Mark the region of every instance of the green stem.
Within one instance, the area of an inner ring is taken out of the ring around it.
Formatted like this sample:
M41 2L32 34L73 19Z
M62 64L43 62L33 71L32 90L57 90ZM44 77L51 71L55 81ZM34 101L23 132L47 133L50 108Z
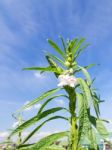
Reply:
M22 137L21 132L20 131L18 134L18 145L21 144L22 140L21 136Z
M69 104L69 109L71 114L70 123L70 143L71 141L70 146L70 150L77 150L77 138L78 134L77 127L77 117L75 112L76 110L76 94L73 88L68 88L70 89L66 89L66 90L69 95L69 101L70 99Z

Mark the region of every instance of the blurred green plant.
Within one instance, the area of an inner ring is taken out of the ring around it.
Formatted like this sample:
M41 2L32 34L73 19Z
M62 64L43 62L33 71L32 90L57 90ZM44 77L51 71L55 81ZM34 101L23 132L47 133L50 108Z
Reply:
M64 137L68 137L69 141L68 150L82 150L86 149L83 146L85 140L88 141L91 150L99 150L98 144L96 138L96 134L99 134L100 137L105 140L108 136L108 132L103 123L108 123L108 121L100 118L100 114L99 105L102 101L93 87L94 79L92 80L87 70L96 64L91 64L87 66L81 66L77 64L77 59L83 51L90 44L83 44L85 40L84 38L78 39L76 38L72 40L67 40L66 44L61 36L60 37L62 44L63 50L60 49L57 44L52 41L53 40L48 39L48 42L54 50L58 53L59 57L47 52L45 57L48 62L48 66L44 67L36 67L24 68L24 70L31 70L40 71L40 73L49 72L53 73L59 81L58 87L50 90L44 93L37 98L28 103L18 110L18 113L22 112L25 109L27 109L45 99L37 114L17 127L16 129L11 132L10 138L16 134L20 133L36 123L41 122L35 129L18 144L17 149L32 150L46 150L50 149L54 150L57 148L51 144L56 141ZM48 122L56 119L63 119L70 124L70 129L67 131L58 133L54 133L48 136L43 138L36 143L28 144L28 140L37 132L38 132L40 128ZM64 97L68 100L69 104L68 108L60 107L56 107L45 110L46 105L50 103L53 100L59 97ZM49 116L59 111L65 111L70 114L68 119L63 113L63 116L55 115ZM57 91L65 90L66 94L55 94ZM91 107L95 112L95 116L92 115L90 111ZM84 78L80 78L80 72L84 74ZM58 150L63 149L58 147ZM45 120L46 116L48 118ZM76 77L77 74L77 79Z

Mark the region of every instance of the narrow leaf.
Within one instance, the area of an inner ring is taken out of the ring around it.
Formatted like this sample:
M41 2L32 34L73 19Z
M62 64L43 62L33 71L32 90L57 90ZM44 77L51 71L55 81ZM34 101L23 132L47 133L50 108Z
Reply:
M88 108L90 105L91 99L91 95L90 90L88 86L84 80L80 78L77 79L79 83L84 96L87 103Z
M49 39L48 38L48 43L61 55L64 59L65 57L65 55L62 51L54 42Z
M93 116L90 116L90 120L91 122L94 126L100 135L103 139L107 138L109 135L109 133L103 123L103 120L97 118Z
M55 96L54 96L48 99L43 103L38 112L39 115L43 110L46 105L51 101L56 98L61 96L68 97L66 95L60 94Z
M61 37L63 36L59 36L59 38L60 38L65 52L66 52L66 46L63 38Z
M82 51L90 45L91 44L86 43L88 44L85 45L81 48L79 50L76 55L75 54L74 60L76 60Z
M33 67L27 68L23 68L23 70L32 70L39 71L43 71L46 72L44 71L53 72L59 73L60 72L56 70L58 69L53 68L50 66L46 67L45 68L43 67Z
M84 67L78 66L82 71L86 78L89 86L91 85L92 81L90 76L88 72Z
M35 128L24 140L22 143L23 143L23 144L31 138L43 125L48 122L56 119L63 119L68 121L68 119L64 117L60 116L55 116L53 117L52 117L48 119Z
M62 60L55 56L51 54L47 54L48 56L54 59L64 66L65 66L64 62Z
M75 55L77 51L80 47L82 43L83 43L85 39L83 38L79 40L79 41L73 50L73 55Z
M35 149L40 150L46 150L46 146L47 147L57 140L64 137L68 136L68 132L59 132L61 133L56 133L43 138L44 139L42 139L37 143L32 146L29 150L37 150Z
M88 115L88 111L89 111L85 98L83 95L84 94L77 94L78 103L79 113L79 123L78 138L78 147L81 140L82 139L84 139L85 135L89 134L88 133L88 131L90 127L90 123Z
M57 89L53 89L48 91L44 93L40 96L32 101L25 105L19 110L17 111L21 111L34 105L39 102L45 98L46 98L51 95L60 90L62 88L55 88Z
M15 129L11 134L11 137L14 133L15 134L22 131L23 130L36 123L42 119L48 116L49 115L61 110L65 110L65 108L61 107L54 107L56 108L52 108L45 111L38 115L37 115L30 119L25 122Z
M90 149L97 150L99 150L96 138L96 134L98 134L94 132L96 131L91 127L88 131L88 139L90 142Z

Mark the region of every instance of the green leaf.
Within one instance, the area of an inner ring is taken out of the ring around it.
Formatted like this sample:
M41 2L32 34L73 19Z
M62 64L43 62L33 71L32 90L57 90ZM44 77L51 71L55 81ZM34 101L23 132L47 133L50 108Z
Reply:
M88 72L84 67L78 66L82 71L85 76L87 80L88 85L90 86L92 82L91 78Z
M109 135L109 133L106 128L103 124L103 123L104 122L99 119L97 119L96 122L96 128L99 133L103 138L107 138Z
M83 99L85 99L87 103L87 107L91 106L90 105L91 100L92 98L91 99L91 94L90 90L88 86L84 80L80 78L77 79L79 84L80 84L80 87L82 91L85 98Z
M94 98L93 101L94 108L97 116L99 118L100 113L99 104L96 98Z
M54 42L49 39L48 38L48 43L61 55L64 59L65 57L65 55L62 51Z
M90 119L91 122L94 126L100 135L103 139L107 138L109 135L109 133L103 123L105 121L101 121L103 120L97 118L93 116L91 116Z
M63 72L63 69L55 63L53 59L47 55L46 54L46 58L48 62L51 67L57 70L58 71L53 73L56 75L57 78L58 76L59 75Z
M45 111L38 115L38 114L32 118L22 124L14 130L11 134L11 136L17 133L22 131L23 130L36 123L47 116L61 110L65 110L65 108L61 107L54 107L56 108L52 108Z
M78 39L76 38L71 41L69 41L67 49L68 51L73 53L73 49L76 44L76 43Z
M65 64L62 60L55 56L51 54L47 54L48 56L54 59L64 66L65 66Z
M85 45L81 48L79 50L76 55L75 54L74 60L76 60L82 51L90 45L91 44L86 43L88 44Z
M95 92L94 93L95 95L92 94L93 102L93 107L94 105L95 112L98 118L99 118L100 112L99 106L100 100L99 101L98 97L95 96L97 96Z
M23 145L19 145L18 144L17 149L22 150L29 150L30 147L31 149L32 145L35 145L33 144L25 144Z
M82 37L74 48L73 51L73 55L75 55L77 51L80 47L82 43L83 43L85 39L83 38Z
M95 131L92 127L88 130L88 139L90 142L90 149L95 150L99 150L97 143L96 136L97 132L96 134Z
M64 148L57 146L50 146L45 149L46 150L66 150Z
M19 110L17 111L21 111L34 105L44 99L53 94L61 89L62 88L55 88L57 89L53 89L48 91L44 93L40 96L32 101L25 105Z
M45 68L43 67L33 67L27 68L23 68L23 70L32 70L39 71L43 71L46 72L44 71L53 72L59 73L60 72L56 70L58 69L53 68L50 66L46 67Z
M42 139L37 143L32 146L29 150L37 150L35 149L40 150L46 150L46 146L47 147L57 140L66 136L68 136L68 132L59 132L61 133L56 133L43 138L44 139Z
M65 149L59 146L56 146L52 145L54 146L49 146L44 149L46 150L65 150ZM30 149L28 148L32 148L32 145L28 144L30 145L26 144L28 145L24 144L26 145L18 146L19 150L32 150ZM37 150L36 148L35 150Z
M76 73L82 71L80 70L82 69L77 66L74 66L75 71L73 72ZM91 64L87 66L85 66L82 68L88 69L94 66L95 66L95 64Z
M101 98L97 96L96 92L94 92L91 88L91 94L92 96L94 109L97 116L99 118L100 113L99 104L99 103L103 102L99 99Z
M72 51L78 39L77 38L73 39L70 43L70 48Z
M31 138L43 125L48 122L56 119L63 119L68 121L68 119L62 116L55 116L51 117L42 123L38 126L26 137L22 143L24 144L25 142L29 140L29 138Z
M48 99L43 103L38 112L39 115L43 110L46 105L52 100L58 97L62 96L67 97L67 96L63 94L59 94L59 95L54 96Z
M83 67L87 69L88 69L96 65L97 64L90 64L90 65Z
M59 38L60 38L65 52L66 52L66 46L63 38L61 37L63 36L59 36Z
M77 92L76 96L77 94L78 104L79 114L78 112L79 116L79 122L78 137L78 147L81 140L81 139L85 139L84 138L88 133L88 131L90 127L90 123L88 115L89 113L88 114L89 109L87 105L87 103L84 96L82 95L84 94L78 94Z

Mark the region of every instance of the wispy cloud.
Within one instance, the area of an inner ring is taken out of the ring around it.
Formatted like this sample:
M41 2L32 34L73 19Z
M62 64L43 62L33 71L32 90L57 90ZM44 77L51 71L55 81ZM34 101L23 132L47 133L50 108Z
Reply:
M88 1L88 4L85 11L83 16L82 17L82 21L80 22L81 24L81 30L82 34L84 34L87 38L88 36L88 39L92 40L92 39L96 41L98 45L98 41L102 40L109 36L110 36L110 35L112 31L112 27L111 29L112 23L111 17L112 11L112 2L108 0L106 2L105 0L101 1L102 0L98 1L94 0L96 1Z
M8 137L9 133L10 132L4 131L6 132L0 132L0 138L4 138Z
M52 131L54 132L46 131L40 131L40 132L35 134L29 141L29 143L32 143L36 142L42 138L49 135L54 133L58 133L60 131ZM0 132L0 141L2 142L3 141L8 137L10 133L7 131L3 131L5 132ZM29 135L30 131L24 131L26 132L22 132L22 139L23 139L27 136ZM17 136L16 136L12 138L14 140L12 141L17 141Z
M10 106L11 105L16 105L17 106L23 104L18 102L12 101L0 100L0 104L1 106L6 105Z
M38 72L35 72L34 75L36 78L41 80L46 78L45 74L42 74Z
M40 49L47 49L55 54L50 47L48 47L44 40L48 37L53 38L53 40L57 41L57 35L62 34L65 38L69 37L71 38L78 35L81 36L85 36L91 42L95 42L101 46L92 49L97 49L93 52L85 53L85 54L81 61L83 65L87 60L92 60L104 62L106 67L108 71L105 70L105 72L100 74L98 69L97 71L98 79L99 81L95 84L99 87L101 87L101 94L111 100L111 90L112 86L111 75L111 58L112 53L111 51L112 47L111 45L112 21L111 17L112 11L112 3L110 0L104 1L106 0L96 0L92 1L86 0L85 2L76 0L64 0L42 1L44 0L37 1L7 0L1 0L0 3L0 65L0 92L0 102L2 106L6 104L7 108L4 107L5 114L3 114L3 108L1 109L3 117L7 112L7 118L9 114L8 110L10 109L10 112L15 108L26 101L33 99L39 95L43 92L53 87L57 87L57 80L49 74L41 75L36 72L21 71L21 68L33 66L37 65L42 66L47 63L41 58L43 53ZM64 100L60 99L53 102L58 105L64 105ZM109 107L108 111L112 111L108 102ZM101 51L97 51L100 47ZM106 51L103 50L106 46ZM110 49L107 49L108 45ZM108 93L105 93L107 89ZM1 127L4 127L3 123Z
M22 2L24 1L19 2L21 1L16 1L16 2L13 0L8 0L10 1L5 0L1 2L3 8L2 8L5 12L7 9L8 14L8 18L15 24L12 25L15 25L21 33L24 32L26 34L31 36L31 34L36 32L36 34L39 29L39 25L37 21L34 20L36 20L35 16L35 12L33 10L33 6L31 2L29 1L25 2L27 1Z
M61 104L63 106L65 104L64 100L61 99L57 99L55 100L56 104L60 106Z

